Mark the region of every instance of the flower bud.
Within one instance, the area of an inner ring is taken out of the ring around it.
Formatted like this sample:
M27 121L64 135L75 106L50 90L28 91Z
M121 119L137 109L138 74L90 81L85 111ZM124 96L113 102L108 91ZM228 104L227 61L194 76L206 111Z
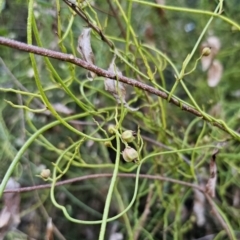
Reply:
M115 126L112 124L111 123L108 127L108 131L110 134L114 134L115 132Z
M44 169L40 172L42 173L40 174L42 178L46 179L50 177L51 171L48 169Z
M204 47L202 50L202 56L209 56L211 53L211 48L209 47Z
M123 140L128 143L132 142L134 140L135 136L134 137L134 132L130 130L127 130L123 132L121 136L122 140Z
M104 145L107 147L112 147L112 145L111 141L107 141L103 143L105 144Z
M133 148L129 147L126 147L122 153L123 157L126 162L130 162L135 161L138 159L138 155L137 151Z

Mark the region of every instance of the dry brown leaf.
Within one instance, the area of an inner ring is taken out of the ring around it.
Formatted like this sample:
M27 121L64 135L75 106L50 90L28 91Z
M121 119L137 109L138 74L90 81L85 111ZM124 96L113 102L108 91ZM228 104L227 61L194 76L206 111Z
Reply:
M208 56L203 56L201 59L202 71L204 71L208 70L212 63L213 59L213 55L211 54Z
M67 115L70 115L74 113L74 110L71 109L67 107L63 104L59 103L54 103L56 104L52 104L52 105L57 112L60 113Z
M53 240L54 239L53 236L53 228L52 219L50 218L49 217L46 229L46 233L45 240Z
M136 109L129 107L125 99L126 95L125 85L122 82L113 80L108 78L105 78L104 84L105 86L105 90L109 92L116 100L118 104L123 103L125 107L131 111L135 111L139 109ZM114 73L119 76L122 76L122 72L116 67L115 62L115 57L114 57L108 69L108 70L110 73Z
M106 77L104 83L105 86L105 90L112 94L119 104L120 103L121 103L122 100L124 104L125 102L125 100L126 92L124 84L121 82L117 81L107 78ZM119 76L122 76L122 74L120 70L116 67L115 62L115 57L114 57L108 69L109 72L114 73Z
M53 108L57 111L55 112L61 113L66 115L70 115L74 113L75 111L71 109L60 103L56 103L52 104ZM47 110L43 112L45 115L50 116L51 114L52 113L48 110Z
M209 38L208 36L207 42L206 40L208 47L210 47L212 52L214 55L215 56L219 51L221 47L221 43L219 38L215 36L210 36Z
M82 32L78 39L78 43L77 50L80 54L83 60L89 63L94 64L94 57L91 46L91 28L84 28ZM90 80L93 80L96 75L94 72L90 72L90 71L88 72L87 76ZM90 77L88 77L88 75L89 73Z
M7 232L9 230L13 228L16 228L20 222L19 210L20 204L20 194L16 192L12 193L4 193L3 196L3 208L0 213L0 237L4 236ZM16 182L13 178L10 178L6 186L6 189L13 189L20 188L20 184Z
M2 210L0 214L0 232L2 233L3 228L8 227L8 226L10 222L11 217L11 213L8 210L6 206L2 209Z
M208 70L207 77L208 86L212 87L216 87L220 81L223 73L223 67L221 63L217 60L214 60L212 64Z
M206 221L205 214L205 195L200 191L198 189L194 189L194 200L193 211L196 217L196 223L199 227L204 225Z
M216 55L219 51L221 47L221 43L219 39L215 36L210 36L206 41L202 43L201 47L201 51L204 47L209 47L211 49L211 53L207 56L203 56L201 59L202 69L204 71L208 70L210 66L211 66Z
M211 197L215 197L215 193L217 177L217 169L216 160L216 156L218 152L218 150L215 150L214 154L212 156L210 163L210 177L206 185L206 191Z

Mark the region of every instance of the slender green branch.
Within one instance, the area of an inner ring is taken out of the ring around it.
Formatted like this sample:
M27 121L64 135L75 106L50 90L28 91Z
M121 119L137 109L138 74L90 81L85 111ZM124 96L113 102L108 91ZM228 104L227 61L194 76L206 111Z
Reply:
M145 1L137 0L131 0L134 2L145 5L158 8L174 11L183 12L187 12L195 14L209 15L210 16L216 17L221 19L240 30L240 25L235 22L232 20L224 16L220 15L218 14L220 13L214 13L209 11L203 10L194 9L186 8L177 7L165 5L162 5Z
M117 135L116 137L117 146L116 159L113 174L108 192L105 203L103 215L100 231L99 240L104 240L105 238L104 239L106 228L108 215L110 207L112 196L117 178L118 170L119 170L120 156L120 139Z
M0 198L1 198L6 185L14 170L16 166L19 162L24 153L39 135L51 128L61 123L60 121L55 121L49 124L48 124L35 132L25 143L17 153L13 160L8 168L8 169L4 176L0 186ZM76 119L80 117L86 116L89 114L87 113L84 113L76 115L66 118L65 117L65 121L70 121L68 120Z
M206 25L200 35L191 52L186 58L183 63L182 66L182 68L180 72L179 77L178 75L176 81L169 94L168 99L169 100L171 99L172 95L174 92L178 84L182 79L185 75L185 70L187 67L200 43L202 39L208 28L213 20L213 15L208 21ZM214 12L215 13L217 13L221 5L221 3L219 3ZM194 104L196 108L197 106L197 104ZM199 107L198 110L202 112Z
M46 107L42 109L32 109L24 105L18 105L14 104L10 101L6 100L3 100L10 105L15 108L22 109L24 109L31 112L36 113L41 113L46 111L47 109Z

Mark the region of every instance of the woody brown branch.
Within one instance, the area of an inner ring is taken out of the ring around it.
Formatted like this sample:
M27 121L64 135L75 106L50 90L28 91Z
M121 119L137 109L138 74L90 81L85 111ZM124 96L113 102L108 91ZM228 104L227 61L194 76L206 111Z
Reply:
M150 180L154 180L165 181L182 185L188 187L194 188L204 193L205 193L205 188L202 187L196 184L191 183L183 181L176 179L165 177L159 175L139 174L139 178L145 178ZM113 174L109 173L100 173L98 174L91 174L74 178L69 179L56 182L55 186L61 186L69 184L86 180L103 178L103 177L107 178L111 178ZM12 189L8 189L4 190L4 193L21 192L27 192L35 190L47 189L52 187L52 184L42 184L44 185L40 185L25 187ZM136 178L136 174L128 173L120 173L119 172L118 177L127 178Z
M109 78L114 80L118 80L124 83L138 88L158 96L166 100L168 99L168 94L160 90L131 78L124 76L116 75L115 73L109 72L105 70L87 62L75 57L71 54L67 54L47 49L32 45L9 39L4 37L0 37L0 45L8 46L9 47L23 51L39 55L56 59L63 61L70 62L76 65L93 72L102 77ZM192 107L188 105L182 103L174 97L169 98L169 102L179 107L183 110L191 113L196 116L201 118L209 122L209 120L202 115L199 111ZM221 129L226 132L228 132L223 125L216 122L211 122L211 124Z
M215 214L215 215L220 222L223 227L226 231L229 237L229 239L232 239L231 231L229 229L228 225L227 225L215 206L213 199L205 192L205 189L200 186L199 185L183 181L176 179L165 177L157 175L141 174L139 174L139 178L143 178L155 180L166 181L178 184L189 187L194 188L200 191L205 194L205 195ZM54 186L61 186L63 185L81 181L92 179L97 179L103 177L112 177L112 173L101 173L99 174L94 174L82 176L57 182ZM33 186L14 189L8 189L4 191L4 193L17 192L26 192L36 190L51 188L53 184L45 184L43 185ZM119 173L118 176L119 177L132 178L136 178L136 174L123 173Z

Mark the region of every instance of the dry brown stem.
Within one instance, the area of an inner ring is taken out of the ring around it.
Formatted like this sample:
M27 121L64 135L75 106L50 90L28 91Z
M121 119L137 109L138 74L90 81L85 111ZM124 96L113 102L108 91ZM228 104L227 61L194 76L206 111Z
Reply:
M75 57L71 54L67 54L31 45L26 44L21 42L9 39L4 37L0 37L0 45L8 46L9 47L23 51L39 55L56 59L63 61L70 62L76 65L93 72L100 76L111 79L118 80L124 83L138 88L158 96L166 100L168 99L168 93L164 92L153 87L131 78L124 76L116 75L115 73L107 71L94 65ZM171 97L169 100L169 102L179 107L183 110L189 112L198 117L200 117L206 121L210 121L206 117L202 115L199 111L192 107L186 104L181 103L177 98ZM216 122L211 122L211 124L215 126L232 135L234 135L226 129L223 124ZM235 133L240 138L239 133Z

